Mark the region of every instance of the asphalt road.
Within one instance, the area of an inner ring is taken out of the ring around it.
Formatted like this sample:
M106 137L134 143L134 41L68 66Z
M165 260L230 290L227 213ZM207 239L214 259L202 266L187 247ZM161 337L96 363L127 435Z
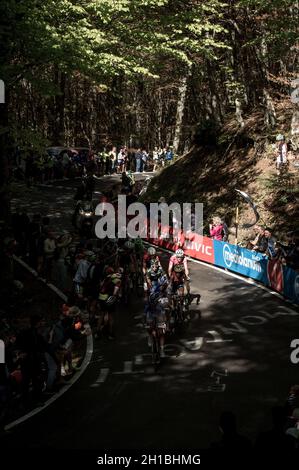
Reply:
M209 447L211 442L220 439L218 424L220 413L226 409L236 412L239 431L253 440L258 432L270 426L270 410L272 406L284 403L291 385L299 382L299 368L290 361L290 343L298 334L298 322L299 310L295 310L276 297L257 287L206 266L190 263L192 284L192 292L202 294L201 305L192 307L191 320L179 337L169 338L166 350L167 356L156 370L152 365L145 334L140 322L143 309L142 302L137 298L133 299L129 309L119 308L116 317L116 338L114 342L96 340L92 362L79 381L64 395L52 405L14 430L4 441L7 448L100 449L193 449ZM46 210L60 223L65 219L65 211L71 211L72 193L55 188L41 188L36 210ZM162 254L165 263L169 255Z

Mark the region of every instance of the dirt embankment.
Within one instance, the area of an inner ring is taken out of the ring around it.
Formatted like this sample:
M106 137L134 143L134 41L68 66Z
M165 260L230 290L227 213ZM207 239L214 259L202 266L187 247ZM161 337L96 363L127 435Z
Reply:
M288 154L289 165L283 176L277 176L275 166L275 137L278 132L283 132L288 139L287 129L290 122L290 109L283 108L278 113L279 127L270 132L264 127L262 113L255 113L248 118L243 129L239 131L232 119L221 130L214 134L199 136L195 145L190 151L168 167L163 169L152 181L144 198L148 202L155 202L162 196L169 202L200 202L204 204L204 213L205 231L207 235L209 219L216 215L225 216L231 232L231 241L234 241L234 228L236 208L239 205L240 217L240 225L254 221L253 211L238 196L235 190L239 189L248 193L257 205L261 217L260 222L265 225L271 227L279 239L283 239L287 231L297 229L296 223L299 219L299 168L294 166L294 162L299 162L299 156L290 150ZM239 231L239 241L247 239L251 235L248 229Z

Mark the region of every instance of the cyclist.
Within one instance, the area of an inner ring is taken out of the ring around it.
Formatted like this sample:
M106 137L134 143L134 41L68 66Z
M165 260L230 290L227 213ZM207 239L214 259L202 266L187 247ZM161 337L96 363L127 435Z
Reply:
M137 268L137 261L135 251L135 246L133 241L129 240L128 239L118 251L118 265L127 270L131 273L136 272Z
M164 346L165 342L166 324L166 318L165 311L163 307L158 301L161 294L157 293L150 294L149 300L145 306L145 320L146 326L148 333L148 343L150 347L156 346L156 350L155 353L159 355L161 358L165 358ZM153 362L156 362L156 358L153 357Z
M180 273L184 273L184 282L183 289L185 284L186 286L188 297L190 294L190 284L189 271L187 262L187 258L185 257L184 252L181 248L180 248L176 250L175 255L171 256L169 263L168 270L168 276L169 274L170 281L174 281L174 283L178 283L178 276L176 275ZM180 268L175 271L175 266L182 266L183 269ZM177 273L177 274L173 274L174 272Z
M100 311L100 315L98 325L97 337L101 337L105 325L108 325L108 339L114 339L113 328L113 313L117 299L121 284L121 274L115 272L114 268L108 266L105 271L106 275L100 286L99 301Z
M147 271L151 266L152 264L156 264L160 266L161 268L161 264L160 259L156 252L156 249L153 247L149 247L146 253L144 254L143 259L143 273L145 276Z
M151 266L146 272L145 276L145 280L147 284L147 291L151 293L160 292L161 292L162 288L166 286L168 282L167 280L167 276L165 274L161 265L155 263L151 265Z
M135 248L135 252L137 260L141 262L143 255L144 251L144 247L142 239L141 239L139 235L136 239L134 239Z
M126 302L130 291L133 287L133 279L135 279L138 268L136 255L135 252L135 246L132 240L127 240L122 247L118 252L118 264L123 270L124 274L123 278L123 282L122 295L125 296L125 300Z

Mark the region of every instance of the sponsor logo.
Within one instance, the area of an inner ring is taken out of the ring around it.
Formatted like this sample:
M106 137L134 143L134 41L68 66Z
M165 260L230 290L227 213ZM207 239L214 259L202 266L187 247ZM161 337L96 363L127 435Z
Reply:
M196 251L196 252L204 254L208 256L212 256L213 254L213 247L211 246L206 245L202 243L193 241L186 241L185 244L184 248L188 250Z
M259 273L263 271L262 270L260 263L259 265L259 260L254 259L246 257L243 252L239 253L235 252L233 252L228 244L225 244L223 248L223 257L225 264L227 268L231 268L232 264L235 264L255 271Z

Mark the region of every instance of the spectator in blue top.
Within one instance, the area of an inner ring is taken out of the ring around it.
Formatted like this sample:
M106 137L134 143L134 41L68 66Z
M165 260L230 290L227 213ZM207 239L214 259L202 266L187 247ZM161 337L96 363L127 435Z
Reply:
M166 156L166 160L168 161L172 161L173 159L174 154L173 153L172 149L171 147L167 149Z

